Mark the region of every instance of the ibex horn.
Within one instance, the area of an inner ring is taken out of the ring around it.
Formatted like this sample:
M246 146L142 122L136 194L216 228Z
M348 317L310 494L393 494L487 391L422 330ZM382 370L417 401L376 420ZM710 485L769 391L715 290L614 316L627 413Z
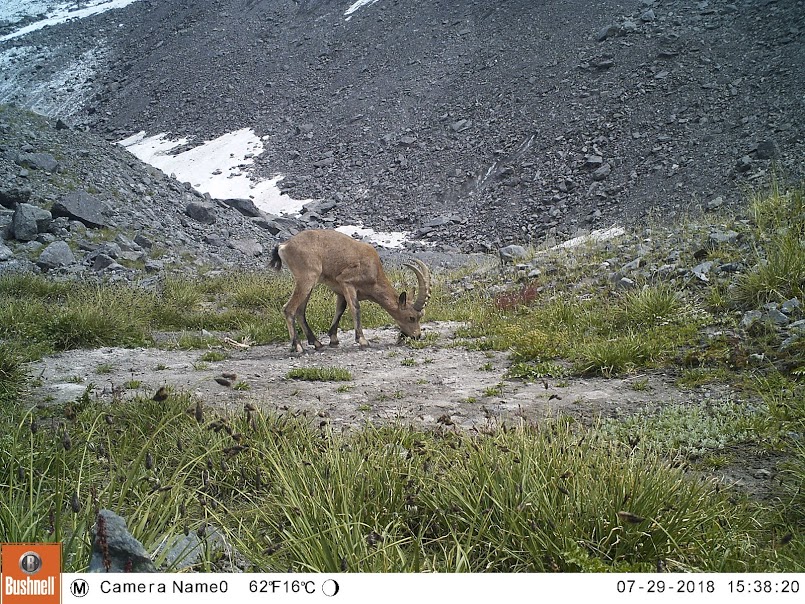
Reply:
M415 259L410 262L406 262L403 266L412 270L415 274L418 280L417 297L412 306L416 310L422 312L430 297L431 293L430 273L426 264L420 260Z

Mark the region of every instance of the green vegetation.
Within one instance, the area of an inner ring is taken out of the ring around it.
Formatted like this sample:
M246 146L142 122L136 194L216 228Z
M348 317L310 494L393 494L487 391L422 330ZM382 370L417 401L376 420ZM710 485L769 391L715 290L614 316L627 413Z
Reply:
M659 561L672 571L770 571L796 568L795 562L770 545L771 527L749 502L736 502L709 482L691 479L659 458L558 421L486 435L434 434L397 426L369 428L344 436L321 431L300 418L237 414L208 418L200 423L184 411L192 402L187 395L171 396L161 403L138 397L111 410L86 398L57 431L46 429L51 419L23 413L15 423L3 419L0 536L5 541L64 541L65 571L84 571L90 555L84 532L101 506L124 514L133 533L152 551L166 537L170 543L187 531L211 525L225 532L240 552L248 552L252 570L337 571L653 571ZM215 560L201 560L196 570L214 570ZM86 446L64 445L82 438Z
M65 570L84 571L89 559L87 530L100 506L126 515L131 531L151 551L191 530L214 525L256 570L412 572L429 571L654 571L659 563L669 571L804 571L805 561L805 337L784 342L779 327L764 319L743 327L744 312L796 298L805 304L805 217L802 188L785 189L775 182L770 190L751 199L750 220L730 224L751 247L750 257L729 243L710 244L705 253L745 263L745 271L711 281L685 277L674 271L637 274L633 288L621 290L601 267L617 254L619 242L574 250L534 251L545 268L537 281L514 284L496 272L477 273L476 288L450 287L468 276L437 274L426 320L461 321L456 339L441 344L433 331L392 355L404 368L428 364L415 349L440 345L508 353L512 362L505 378L565 385L574 378L626 376L634 393L652 389L652 372L674 370L678 387L690 389L686 405L657 400L653 407L586 427L565 416L471 433L454 429L429 432L398 425L370 426L339 435L302 417L244 414L187 413L197 405L189 394L172 392L158 403L139 394L110 408L88 396L63 407L36 408L25 398L27 361L74 347L153 346L156 332L171 334L169 346L204 350L197 367L226 359L218 333L249 343L288 343L281 310L293 286L287 275L249 273L196 279L169 277L156 292L132 286L51 281L31 274L0 277L0 541L61 540L65 545ZM772 451L780 460L769 500L753 500L706 477L735 461L743 450ZM328 329L334 307L332 295L318 287L308 306L309 323L317 333ZM286 379L349 382L352 373L336 366L289 370ZM376 305L364 304L362 316L367 327L389 324L390 318ZM711 397L710 385L731 384L733 397ZM506 381L483 390L484 397L499 397L509 391ZM204 558L196 570L218 570L217 560ZM336 392L352 397L352 385L338 385ZM381 393L380 400L397 400L403 392ZM668 236L678 247L687 234ZM362 402L357 409L371 412L373 403ZM136 391L141 385L133 379L124 385ZM648 260L659 267L664 254ZM660 246L645 253L668 254ZM98 375L112 370L99 364Z
M293 379L309 381L352 381L352 375L348 370L336 367L310 367L308 368L296 368L289 371L286 375L286 379Z

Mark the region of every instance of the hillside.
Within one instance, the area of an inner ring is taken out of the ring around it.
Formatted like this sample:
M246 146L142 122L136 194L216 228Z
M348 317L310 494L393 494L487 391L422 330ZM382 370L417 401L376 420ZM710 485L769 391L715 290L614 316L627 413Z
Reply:
M598 228L650 216L673 219L701 208L742 205L744 187L764 180L773 164L794 181L803 174L805 47L802 42L805 15L800 2L789 0L730 2L635 1L623 5L608 0L559 2L376 1L347 12L351 3L320 0L220 0L213 2L135 2L122 9L44 29L0 43L9 68L0 99L32 105L117 140L138 131L196 137L198 142L247 126L267 141L267 150L256 161L263 176L286 175L282 187L295 198L318 198L333 206L325 212L338 224L362 222L379 230L414 231L424 239L463 249L489 251L506 243L540 241L550 234L566 239L580 228ZM47 86L62 77L67 86Z

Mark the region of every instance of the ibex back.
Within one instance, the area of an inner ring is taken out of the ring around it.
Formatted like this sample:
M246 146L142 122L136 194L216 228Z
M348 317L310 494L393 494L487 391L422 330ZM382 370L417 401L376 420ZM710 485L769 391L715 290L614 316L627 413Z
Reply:
M418 281L417 295L414 303L409 303L406 291L398 295L385 274L377 251L370 245L333 230L305 230L273 249L270 266L279 272L283 264L293 273L295 288L284 310L293 352L302 352L302 347L294 321L299 322L309 344L318 349L323 346L308 325L305 314L307 304L313 289L318 283L323 283L337 294L335 316L328 333L330 346L338 346L338 324L347 307L355 323L355 340L362 348L368 345L362 331L359 301L367 300L377 303L389 313L406 336L417 338L421 336L420 321L431 292L429 269L422 261L415 260L404 265L413 271Z

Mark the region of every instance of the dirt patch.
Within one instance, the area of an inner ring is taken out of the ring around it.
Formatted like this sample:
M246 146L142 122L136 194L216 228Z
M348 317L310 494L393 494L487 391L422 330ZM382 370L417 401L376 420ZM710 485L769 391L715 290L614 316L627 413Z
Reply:
M242 348L223 342L211 349L228 354L226 361L202 361L205 350L180 350L107 348L71 351L45 358L34 366L39 384L32 393L32 400L57 405L75 400L89 389L90 395L113 405L140 395L152 396L162 386L190 393L208 407L239 412L247 402L258 405L263 411L306 415L314 425L328 424L337 430L394 422L410 423L424 429L488 431L497 427L565 415L591 426L604 418L625 418L645 409L656 410L675 403L696 405L739 398L728 385L720 384L686 390L676 387L674 376L664 371L616 378L582 377L547 378L531 382L507 378L511 362L506 353L473 351L458 346L457 323L427 323L426 332L438 334L433 345L418 350L397 344L397 330L389 328L364 330L371 346L365 350L350 344L352 333L343 333L340 347L294 354L286 343ZM748 444L722 452L730 459L729 465L705 473L758 498L767 499L776 491L779 460ZM292 368L333 367L349 370L353 378L348 381L315 382L287 378Z
M111 403L143 394L151 395L163 386L190 392L211 407L237 409L249 401L266 410L307 415L343 428L392 421L410 422L424 427L443 426L480 430L521 420L537 421L551 415L568 414L590 423L601 417L619 417L662 404L693 402L713 393L679 391L667 375L657 374L612 378L549 378L530 383L505 377L511 363L506 353L471 351L455 345L458 323L431 323L426 331L439 334L432 346L416 350L397 344L397 331L389 328L365 330L371 346L364 350L350 344L351 334L343 333L341 346L293 355L288 344L253 346L242 349L223 343L214 349L229 355L225 361L202 361L205 351L108 348L69 351L44 359L34 367L41 385L33 392L35 400L62 404L82 395L89 386L91 395ZM315 382L286 378L291 369L308 367L336 367L350 371L353 379L343 382Z

